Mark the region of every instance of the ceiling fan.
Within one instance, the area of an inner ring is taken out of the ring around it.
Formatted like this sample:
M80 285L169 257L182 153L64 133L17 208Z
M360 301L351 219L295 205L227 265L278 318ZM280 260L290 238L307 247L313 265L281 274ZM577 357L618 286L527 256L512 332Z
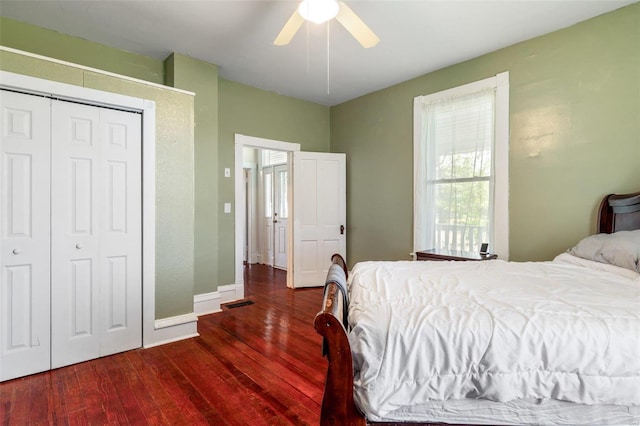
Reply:
M303 0L286 23L276 38L273 43L278 46L289 44L305 20L320 24L335 18L344 26L363 47L368 48L375 46L380 40L373 32L344 2L335 0Z

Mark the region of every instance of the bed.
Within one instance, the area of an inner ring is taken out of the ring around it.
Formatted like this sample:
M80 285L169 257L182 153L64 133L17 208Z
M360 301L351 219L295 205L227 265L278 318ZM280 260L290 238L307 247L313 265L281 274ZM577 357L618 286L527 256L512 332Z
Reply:
M369 423L482 424L640 424L640 193L606 196L599 205L598 234L586 238L550 262L508 262L497 260L478 262L359 262L349 275L343 258L334 254L326 280L323 305L313 325L323 338L328 365L320 424L363 425Z

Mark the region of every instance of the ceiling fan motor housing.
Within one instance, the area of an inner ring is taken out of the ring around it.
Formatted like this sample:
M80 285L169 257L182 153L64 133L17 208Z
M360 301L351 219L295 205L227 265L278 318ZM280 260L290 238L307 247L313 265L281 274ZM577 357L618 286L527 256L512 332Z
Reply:
M315 23L320 24L336 17L339 11L340 7L336 0L305 0L298 6L298 11L303 18Z

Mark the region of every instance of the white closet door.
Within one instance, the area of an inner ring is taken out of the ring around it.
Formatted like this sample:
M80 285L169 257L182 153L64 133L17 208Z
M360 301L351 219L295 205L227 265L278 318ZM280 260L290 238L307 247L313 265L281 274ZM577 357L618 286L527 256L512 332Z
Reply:
M2 90L0 94L0 149L2 158L0 164L1 187L0 191L1 235L0 245L1 257L0 296L0 380L6 380L50 369L50 312L49 308L50 282L49 168L50 144L50 99L15 93Z
M99 163L101 146L99 140L99 108L53 100L52 108L51 221L53 225L51 235L52 292L51 296L52 368L59 367L99 357L99 229L98 222L100 213L99 194L105 190Z
M140 161L141 143L140 116L133 114L66 102L52 101L52 168L51 173L52 267L51 322L52 344L52 367L55 368L141 346L141 213Z
M142 343L142 242L141 143L141 115L113 110L101 109L100 114L100 139L103 143L102 167L105 171L105 191L101 194L100 243L100 257L101 267L100 284L101 292L100 317L100 357L139 347Z

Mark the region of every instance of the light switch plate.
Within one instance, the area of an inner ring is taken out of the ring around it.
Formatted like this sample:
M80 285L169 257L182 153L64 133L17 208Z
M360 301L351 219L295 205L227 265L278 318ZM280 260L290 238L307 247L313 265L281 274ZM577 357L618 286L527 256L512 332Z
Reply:
M226 177L230 177L231 173L230 175L230 168L225 168L224 171L224 176Z
M224 213L231 213L231 203L225 203L224 206Z

